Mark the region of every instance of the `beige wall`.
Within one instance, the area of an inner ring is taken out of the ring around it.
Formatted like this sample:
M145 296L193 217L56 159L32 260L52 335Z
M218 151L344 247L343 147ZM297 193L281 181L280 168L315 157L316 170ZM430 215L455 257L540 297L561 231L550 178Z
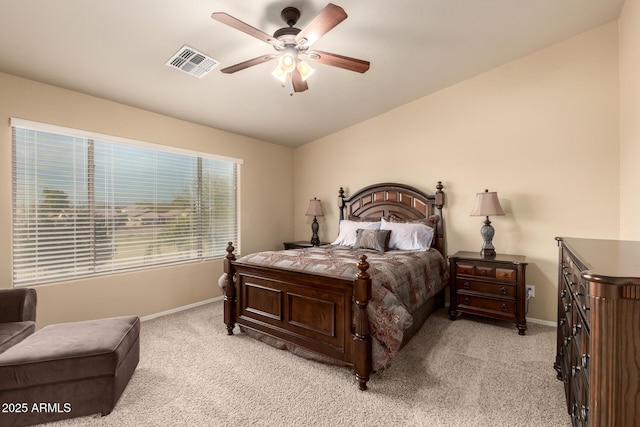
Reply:
M0 128L0 288L12 287L11 266L11 131L8 118L15 117L128 138L244 159L241 169L241 248L243 253L279 248L282 241L292 237L293 153L292 149L198 125L63 89L0 73L0 118L4 123ZM222 271L222 261L216 260L185 265L77 280L38 287L38 327L52 323L127 314L147 315L157 313L220 296L217 280ZM278 199L270 197L268 189L277 189Z
M619 19L620 95L620 224L620 238L627 240L640 240L640 201L638 190L640 186L640 0L626 0Z
M476 194L486 188L497 191L507 216L491 218L496 231L494 244L498 252L526 255L528 259L527 282L536 286L536 297L530 303L528 317L549 321L556 320L557 249L554 236L619 238L618 68L616 23L610 23L388 112L375 118L298 148L294 151L295 173L295 237L303 240L310 237L310 220L304 216L307 200L315 196L322 200L327 215L320 220L321 240L332 241L337 234L337 187L346 186L347 194L366 185L385 181L406 183L433 192L437 180L443 180L446 192L445 220L449 255L459 250L479 250L482 242L479 232L483 219L469 216Z

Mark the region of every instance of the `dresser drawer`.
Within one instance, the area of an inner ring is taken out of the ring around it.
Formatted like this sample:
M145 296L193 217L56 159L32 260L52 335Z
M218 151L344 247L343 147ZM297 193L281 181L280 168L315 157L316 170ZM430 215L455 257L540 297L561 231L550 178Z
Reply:
M516 312L516 302L513 301L489 298L485 298L481 296L461 294L457 294L457 305L459 310L473 312L478 312L489 311L496 314L501 314L501 317L506 317L515 318Z
M457 278L456 280L458 291L463 292L468 291L488 294L506 298L515 299L516 295L516 290L515 286L510 284L492 283L478 281L462 278Z

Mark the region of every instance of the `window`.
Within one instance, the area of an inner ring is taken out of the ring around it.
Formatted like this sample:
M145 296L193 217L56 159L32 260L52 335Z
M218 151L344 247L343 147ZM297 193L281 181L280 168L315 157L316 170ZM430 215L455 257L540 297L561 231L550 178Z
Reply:
M12 119L13 145L13 278L15 286L47 283L100 274L215 258L225 256L227 241L238 242L238 185L240 160L220 157L16 119Z

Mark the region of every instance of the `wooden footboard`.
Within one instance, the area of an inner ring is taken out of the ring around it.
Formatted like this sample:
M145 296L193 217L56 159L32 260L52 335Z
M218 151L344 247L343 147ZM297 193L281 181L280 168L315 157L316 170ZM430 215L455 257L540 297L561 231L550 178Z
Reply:
M357 276L352 280L291 270L273 268L236 262L231 241L228 246L224 267L227 282L225 287L224 308L224 319L228 334L232 335L236 323L241 326L340 361L352 365L361 390L366 390L372 367L371 337L366 309L371 297L371 280L367 271L369 267L364 254L360 259Z

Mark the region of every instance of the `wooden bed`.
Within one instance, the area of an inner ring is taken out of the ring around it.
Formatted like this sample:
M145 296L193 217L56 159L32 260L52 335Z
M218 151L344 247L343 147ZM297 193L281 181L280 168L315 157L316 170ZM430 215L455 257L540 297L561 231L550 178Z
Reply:
M299 349L353 367L360 389L365 391L372 369L372 346L367 309L372 293L372 283L368 273L369 264L364 254L358 261L358 273L353 279L339 278L321 274L256 265L237 261L230 241L224 265L225 279L224 293L224 320L229 335L233 335L233 330L237 322L243 330L285 343ZM434 194L427 194L415 188L403 184L387 183L372 185L358 191L350 197L345 197L343 187L339 191L338 204L341 219L368 219L393 216L405 219L421 219L436 214L440 216L435 230L433 247L445 256L445 234L442 210L444 203L443 186L439 180ZM443 289L412 314L414 321L410 329L405 332L404 342L414 335L431 313L445 303Z

